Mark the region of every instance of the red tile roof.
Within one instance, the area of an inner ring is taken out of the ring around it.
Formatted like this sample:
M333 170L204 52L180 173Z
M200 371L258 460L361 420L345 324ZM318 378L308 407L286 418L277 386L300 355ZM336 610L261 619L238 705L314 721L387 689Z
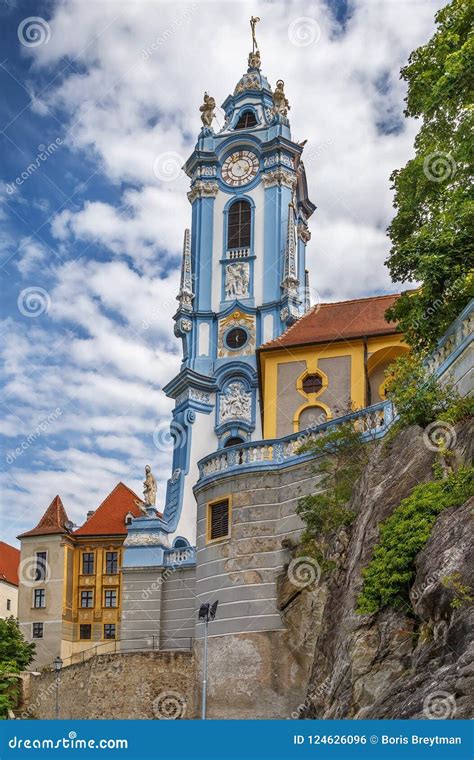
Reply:
M18 577L18 570L20 559L20 551L16 548L0 540L0 579L18 587L19 582Z
M127 535L127 528L125 524L125 517L129 511L135 518L143 514L135 502L136 500L141 501L137 495L127 486L123 483L119 482L86 522L74 532L74 536L93 535Z
M394 333L398 332L397 322L388 323L385 318L385 312L398 298L400 294L393 294L339 302L316 305L300 318L279 337L262 345L259 350L274 349L316 343L324 343L348 339Z
M35 528L18 536L18 538L38 535L59 534L66 533L65 523L69 521L66 511L59 496L56 495Z

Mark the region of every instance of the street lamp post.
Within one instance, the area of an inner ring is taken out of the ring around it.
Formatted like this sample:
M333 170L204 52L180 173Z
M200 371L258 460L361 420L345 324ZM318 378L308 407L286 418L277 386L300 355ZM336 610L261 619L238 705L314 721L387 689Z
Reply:
M210 603L202 604L199 610L199 621L204 622L205 626L204 643L204 656L203 669L202 692L202 720L206 719L207 682L208 654L208 629L209 621L215 619L218 602L218 600L211 605Z
M59 698L60 676L63 662L59 655L54 659L54 669L56 673L56 696L55 715L56 719L59 719Z

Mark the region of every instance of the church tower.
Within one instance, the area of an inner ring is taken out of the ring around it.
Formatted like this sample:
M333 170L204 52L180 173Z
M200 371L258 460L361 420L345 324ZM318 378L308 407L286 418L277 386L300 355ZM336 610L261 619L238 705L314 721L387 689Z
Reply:
M180 372L163 390L176 401L170 430L174 440L173 464L162 518L158 518L165 533L183 536L194 545L196 512L193 488L199 477L197 463L203 457L219 449L262 438L256 354L259 345L280 335L307 307L305 275L305 249L310 236L307 221L315 209L308 197L301 145L292 139L283 80L277 81L274 92L262 71L253 18L251 22L253 46L248 58L248 68L224 103L225 123L219 131L213 130L215 101L206 93L200 110L203 125L194 150L183 168L190 179L191 228L184 231L181 279L175 322L175 335L182 339L183 357ZM238 450L229 448L229 456L235 456Z

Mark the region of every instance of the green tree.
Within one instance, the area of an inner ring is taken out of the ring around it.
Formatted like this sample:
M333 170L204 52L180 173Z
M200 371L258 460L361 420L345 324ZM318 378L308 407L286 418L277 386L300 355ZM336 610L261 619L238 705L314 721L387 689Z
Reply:
M409 343L417 351L430 349L472 296L474 256L472 241L473 203L471 178L473 111L472 106L474 37L472 33L474 6L473 0L454 0L436 14L437 30L429 42L412 53L407 66L402 69L401 76L408 84L405 116L423 119L423 123L415 141L415 156L401 169L394 171L391 178L395 192L394 205L397 212L388 230L392 243L391 252L386 262L394 281L421 283L420 290L404 293L387 312L387 319L399 321Z
M326 552L328 540L334 532L353 521L355 513L347 507L355 482L368 460L369 452L367 443L363 443L361 435L351 422L335 428L316 438L309 436L308 441L300 447L300 453L312 453L317 459L313 471L321 476L317 493L306 496L299 500L296 512L305 524L301 542L301 552L315 557L321 565L322 569L330 569L331 565L326 560Z
M17 675L29 665L33 659L35 651L35 644L26 642L19 628L18 621L13 617L5 619L0 619L0 719L7 717L8 711L16 706L20 692L20 681Z
M398 416L398 420L393 429L392 436L402 429L412 425L418 425L425 427L435 420L441 420L453 424L461 419L472 416L474 409L474 401L472 397L461 398L456 390L449 384L440 382L436 376L428 371L420 357L416 354L410 354L406 356L398 357L386 372L386 392L388 397L395 405Z

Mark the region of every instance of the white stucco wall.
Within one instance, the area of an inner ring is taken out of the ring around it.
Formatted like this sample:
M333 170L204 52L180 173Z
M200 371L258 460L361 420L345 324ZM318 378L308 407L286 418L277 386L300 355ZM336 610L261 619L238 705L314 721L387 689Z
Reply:
M11 616L17 617L18 611L18 588L0 579L0 618L5 618ZM8 608L7 600L10 600L10 611Z

